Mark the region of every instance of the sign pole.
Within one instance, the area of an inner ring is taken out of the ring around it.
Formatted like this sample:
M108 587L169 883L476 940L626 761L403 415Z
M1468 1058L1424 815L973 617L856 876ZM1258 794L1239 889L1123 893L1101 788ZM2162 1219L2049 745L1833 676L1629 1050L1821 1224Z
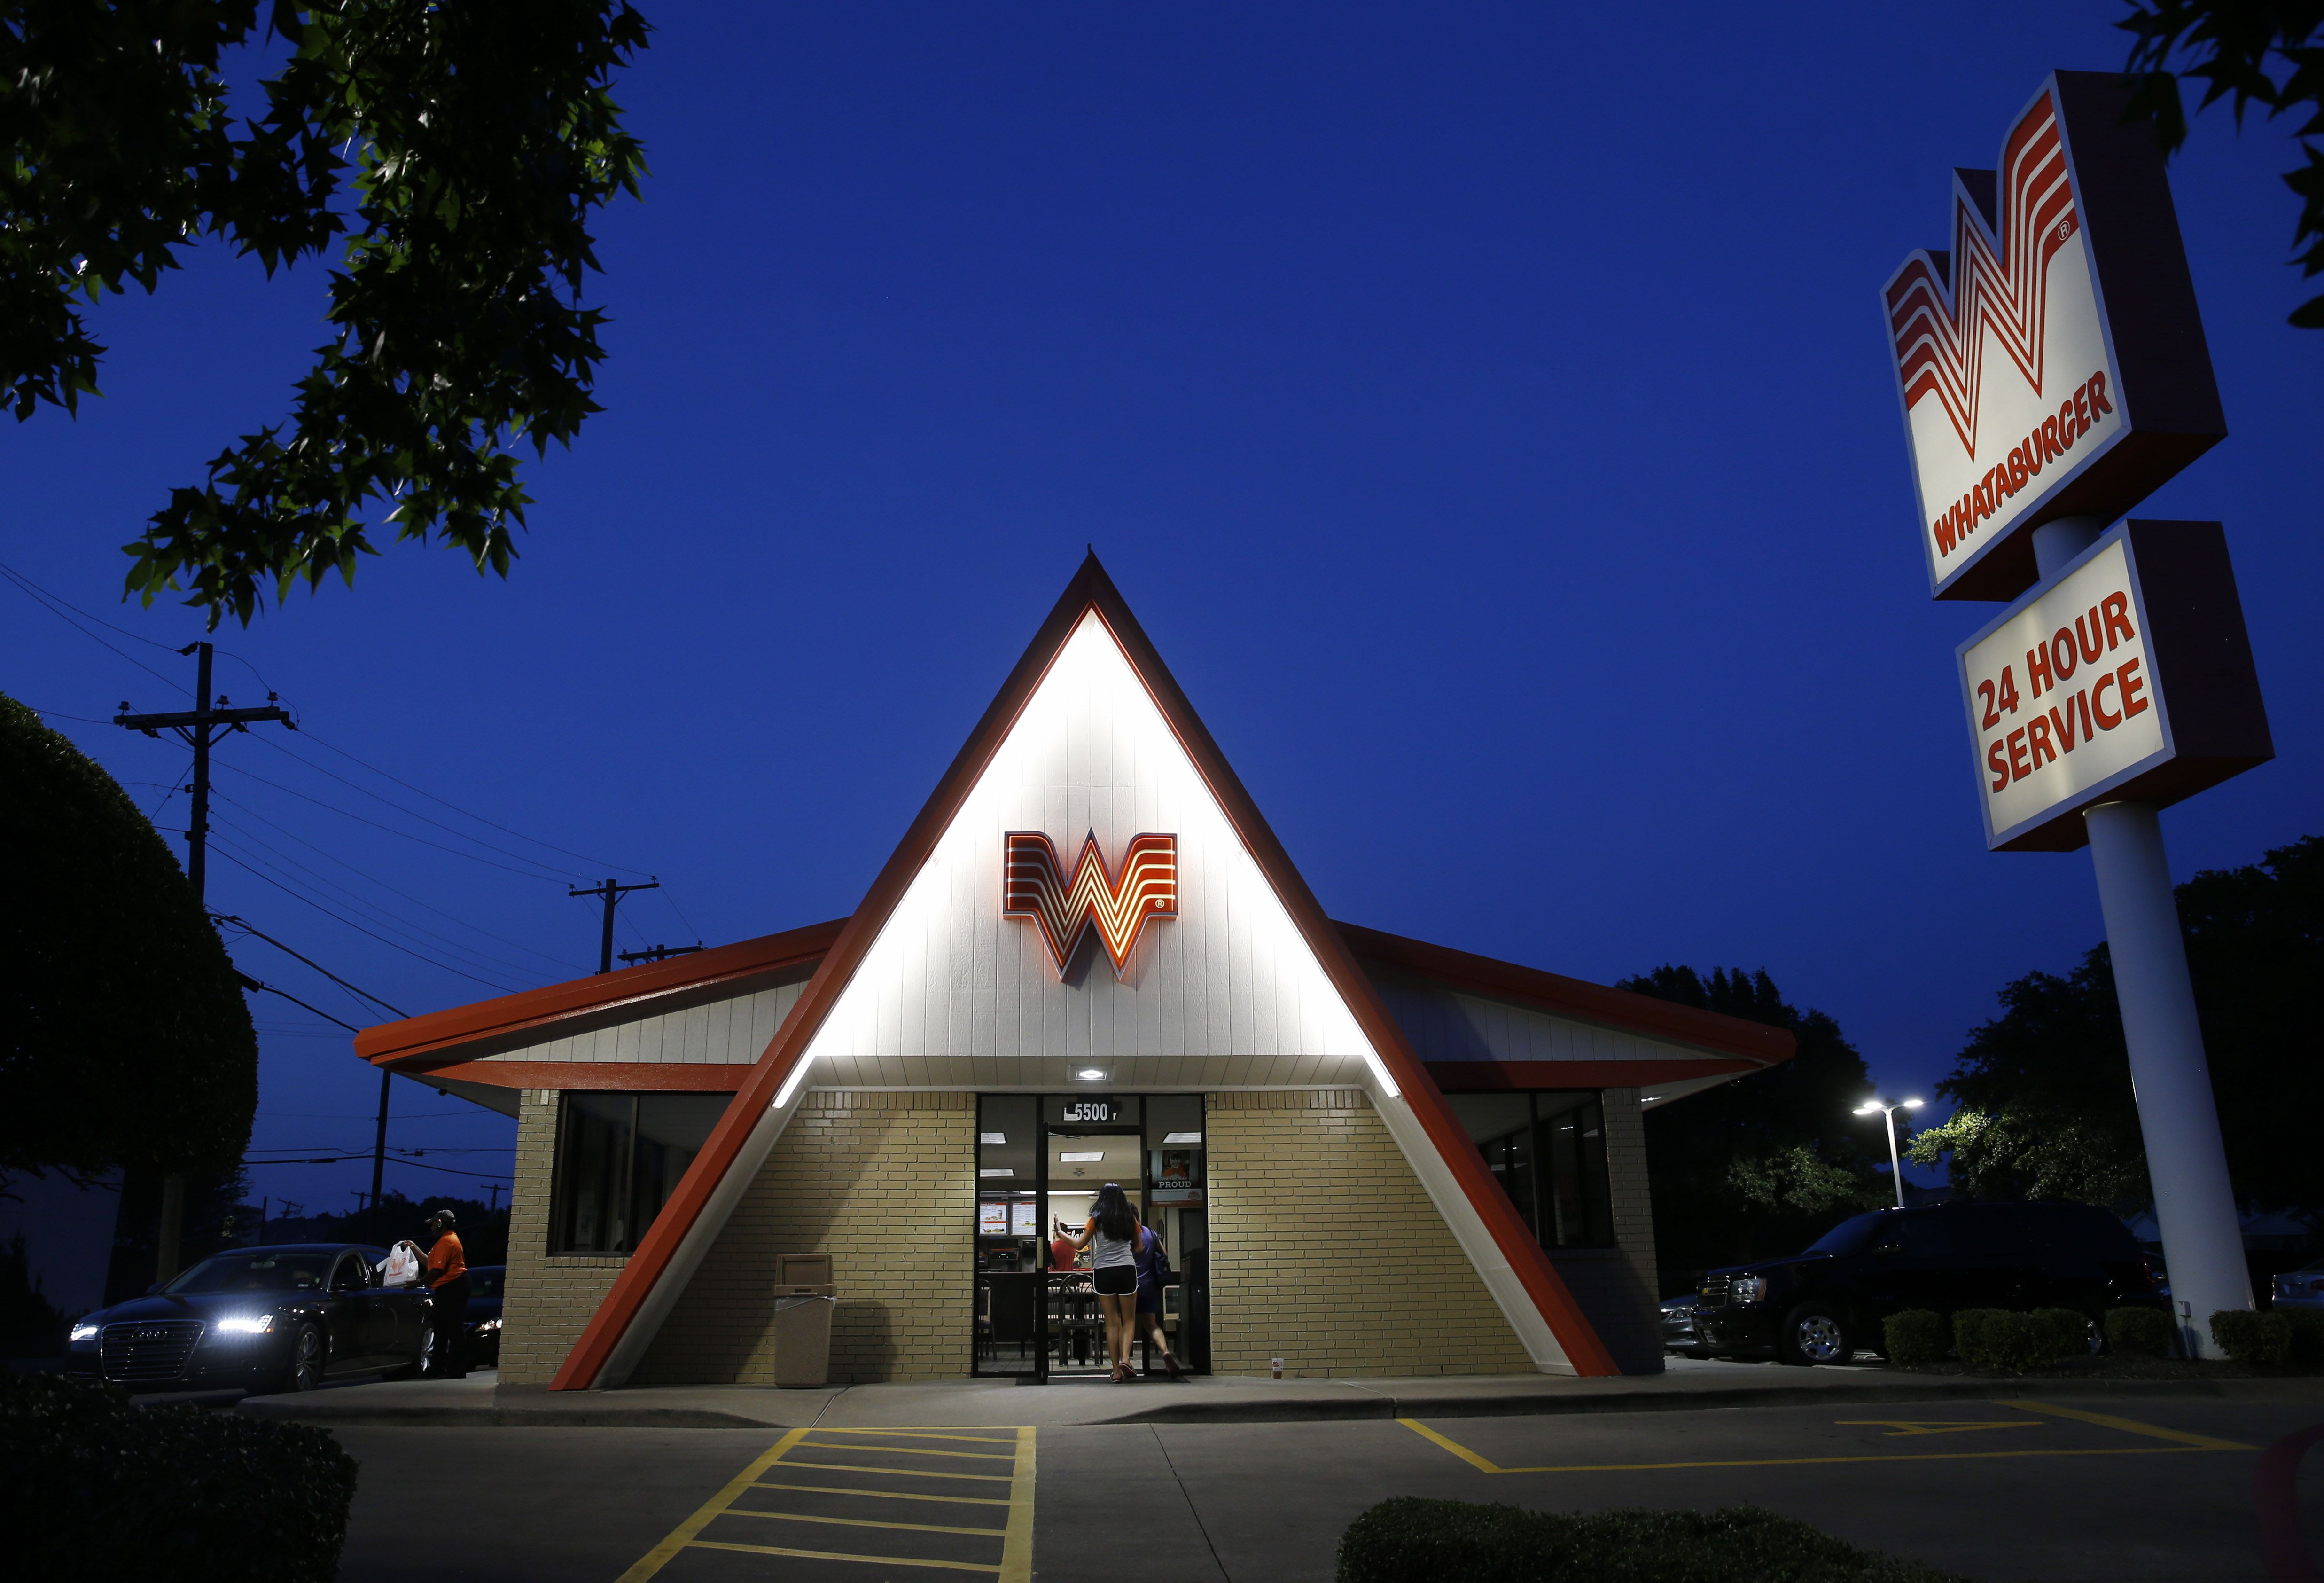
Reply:
M2250 1282L2156 806L2144 801L2098 803L2084 811L2154 1201L2184 1348L2190 1358L2219 1356L2209 1335L2208 1317L2215 1311L2252 1308ZM2107 524L2100 518L2063 518L2033 531L2039 573L2046 582L2094 542Z

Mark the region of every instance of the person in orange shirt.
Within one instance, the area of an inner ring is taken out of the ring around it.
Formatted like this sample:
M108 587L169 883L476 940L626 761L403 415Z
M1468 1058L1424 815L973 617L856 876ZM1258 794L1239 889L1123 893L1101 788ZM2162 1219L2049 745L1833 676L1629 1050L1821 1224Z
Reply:
M463 1246L455 1228L456 1219L451 1208L438 1209L426 1223L434 1243L427 1261L425 1282L429 1291L436 1356L436 1377L462 1378L466 1374L466 1318L469 1284Z

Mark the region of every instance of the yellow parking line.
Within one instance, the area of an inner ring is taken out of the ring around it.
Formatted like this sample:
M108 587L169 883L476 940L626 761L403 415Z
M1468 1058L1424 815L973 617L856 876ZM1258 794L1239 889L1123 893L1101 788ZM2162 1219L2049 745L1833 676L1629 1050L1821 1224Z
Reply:
M642 1583L655 1575L711 1522L755 1482L758 1477L805 1438L806 1429L791 1429L765 1453L744 1468L725 1487L675 1529L619 1578L616 1583Z
M1003 1537L1006 1529L927 1524L756 1510L736 1507L722 1513L721 1517L747 1517L771 1520L795 1521L837 1525L992 1537Z
M1014 1436L982 1436L945 1431L933 1431L874 1428L849 1428L827 1426L817 1426L811 1431L819 1434L847 1434L890 1435L900 1438L940 1440L1011 1445L1015 1443Z
M1712 1459L1641 1463L1501 1467L1414 1420L1396 1421L1484 1472L1496 1475L1625 1471L1649 1471L1817 1465L2074 1457L2182 1454L2200 1450L2248 1449L2227 1442L2149 1447L2037 1449L1803 1457L1781 1458Z
M853 1464L831 1464L787 1460L782 1465L786 1467L889 1475L923 1479L940 1479L1011 1483L1012 1476L994 1475L981 1475Z
M835 1445L809 1441L805 1443L809 1449L880 1451L894 1454L973 1459L1014 1461L1013 1456L990 1453L965 1453L949 1450L904 1447Z
M2181 1431L2118 1417L2029 1400L2002 1401L2002 1405L2076 1421L2130 1433L2179 1442L2191 1449L2212 1450L2251 1450L2256 1448L2236 1442Z
M1001 1576L1001 1583L1030 1583L1032 1573L1036 1478L1036 1430L1030 1427L1019 1427L1018 1430L1011 1487L1011 1507L1005 1532Z
M963 1562L945 1560L901 1558L696 1540L690 1542L689 1548L715 1550L793 1558L999 1573L1002 1569L992 1564Z
M854 1489L839 1486L815 1486L772 1483L762 1481L752 1486L756 1488L863 1496L877 1499L973 1504L995 1506L1010 1506L1012 1501L1000 1498L957 1496L921 1493Z

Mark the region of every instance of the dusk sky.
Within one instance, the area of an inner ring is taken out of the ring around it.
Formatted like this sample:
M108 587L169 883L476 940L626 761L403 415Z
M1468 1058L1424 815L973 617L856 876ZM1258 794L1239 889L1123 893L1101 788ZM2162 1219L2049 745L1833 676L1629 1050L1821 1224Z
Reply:
M1667 962L1766 968L1790 999L1835 1015L1889 1093L1928 1090L2012 977L2070 967L2102 932L2088 855L1987 855L1951 653L1998 607L1929 599L1877 291L1910 249L1946 244L1951 166L1993 166L2006 125L2052 68L2118 68L2116 5L2030 7L927 6L649 6L654 44L617 86L653 175L599 223L610 356L579 443L526 472L537 505L505 584L442 548L390 544L357 578L220 632L219 686L239 706L278 690L306 730L259 727L221 748L211 901L410 1013L588 973L597 914L567 885L659 874L665 888L622 903L622 945L728 941L850 912L1092 544L1332 916L1603 982ZM123 542L235 436L280 421L322 327L323 267L277 278L210 244L159 291L101 307L106 397L5 428L8 568L109 624L97 642L0 584L0 679L182 831L188 754L102 724L116 706L185 708L197 616L119 603ZM2172 179L2232 435L2135 514L2226 523L2279 758L2164 815L2174 875L2242 864L2319 829L2321 336L2283 322L2300 301L2284 128L2204 115ZM329 1023L263 995L259 1150L368 1149L376 1079ZM398 1163L388 1181L413 1195L505 1182L512 1125L400 1082L393 1143L475 1178ZM254 940L235 947L243 969L354 1023L382 1016ZM369 1169L254 1167L253 1193L345 1210Z

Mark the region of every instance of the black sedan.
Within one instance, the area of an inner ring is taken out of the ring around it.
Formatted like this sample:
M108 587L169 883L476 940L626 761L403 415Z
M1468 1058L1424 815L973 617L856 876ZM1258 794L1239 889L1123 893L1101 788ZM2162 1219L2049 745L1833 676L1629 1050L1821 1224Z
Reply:
M421 1288L384 1288L378 1271L387 1253L368 1245L329 1244L237 1248L215 1254L145 1295L87 1315L71 1331L69 1367L141 1393L239 1387L254 1393L310 1390L339 1375L383 1372L416 1375L428 1370L429 1301Z

